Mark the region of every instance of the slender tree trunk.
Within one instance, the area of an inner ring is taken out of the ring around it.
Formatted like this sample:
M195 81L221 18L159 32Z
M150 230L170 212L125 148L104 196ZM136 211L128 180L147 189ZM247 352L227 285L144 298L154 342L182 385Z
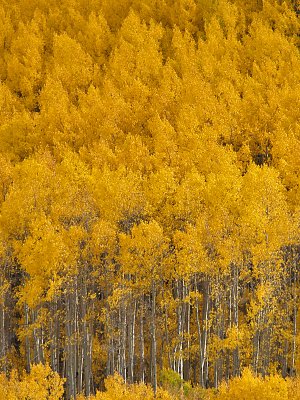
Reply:
M203 351L202 344L202 334L200 321L199 308L199 297L198 284L197 279L195 274L194 278L194 282L196 294L195 306L196 310L196 314L197 330L198 334L199 352L199 358L200 362L199 371L199 383L203 388L204 384L203 369L201 368L202 364L203 356L202 349Z
M154 392L155 394L157 390L157 352L156 331L156 287L154 279L152 282L151 296L152 294L151 315L151 381Z
M65 323L66 333L66 348L65 352L66 362L66 375L67 399L76 398L76 391L77 385L76 374L77 372L76 335L77 318L76 313L76 292L75 287L70 287L70 292L66 294L66 319Z
M238 266L234 266L233 289L233 323L238 332L239 326L239 317L238 313L239 295L239 283L238 285L239 277ZM237 377L240 373L240 361L239 350L239 346L237 345L235 349L233 351L233 375Z
M41 325L36 327L33 330L33 339L34 359L34 363L44 363L43 344L43 330ZM38 325L38 309L37 309L33 311L32 312L32 320L34 324Z
M6 291L5 284L1 278L1 284L0 289L2 293L0 300L0 360L1 370L6 373L7 367L6 357L7 341L6 337L7 333L7 330L5 320L6 295Z
M121 373L123 377L125 382L127 381L127 374L126 365L127 365L126 358L127 360L126 353L126 346L127 326L127 308L126 303L121 305Z
M294 304L293 311L293 337L292 346L291 365L291 376L295 376L297 371L296 372L295 364L296 348L297 330L297 318L298 308L296 304Z
M82 316L81 314L82 326L82 353L84 377L85 395L90 397L91 391L91 381L92 383L91 375L92 371L91 370L91 364L92 360L91 359L92 355L90 351L91 345L90 346L91 339L91 335L88 330L87 311L87 296L88 298L86 280L84 276L82 284L81 306L81 310Z
M145 353L144 334L144 294L141 298L140 315L140 382L144 383L145 381Z
M202 353L201 368L201 372L202 386L205 387L207 386L208 376L208 367L207 346L208 342L209 320L209 313L210 305L209 307L210 299L210 287L209 282L207 277L205 283L204 298L203 315L202 319L203 323L203 330L201 348L202 346L201 355Z
M294 256L293 265L293 269L294 281L292 285L291 283L292 288L293 308L293 337L292 344L291 365L291 371L290 375L295 376L298 371L296 371L296 363L295 363L297 347L297 338L298 332L297 328L298 310L299 305L298 300L297 288L299 284L298 279L297 261L296 261Z
M189 287L186 283L183 286L183 292L184 296L183 301L184 301L183 305L184 311L183 315L184 317L184 326L183 335L184 333L183 342L183 352L184 356L183 367L183 378L186 382L190 380L190 304L188 300L187 302L187 298L189 294Z
M176 280L175 285L175 296L178 302L177 311L177 337L178 342L175 347L174 352L174 360L175 370L181 377L182 380L183 378L183 359L182 355L183 349L183 302L182 297L183 299L182 290L182 281Z
M29 373L30 373L31 367L31 355L30 342L28 334L27 332L26 334L25 341L25 346L26 364L26 372ZM28 332L29 324L29 309L27 304L25 302L24 304L24 308L25 324L25 328L27 331Z
M168 313L167 302L165 298L164 284L162 284L162 295L164 306L164 322L165 338L167 349L168 361L168 365L171 370L172 364L170 350L169 332L168 327Z
M59 333L58 307L57 298L55 297L51 303L50 308L50 329L49 329L51 337L50 346L50 364L53 371L58 372L59 370L59 339L58 341Z
M131 298L131 303L129 315L129 319L128 328L129 332L128 337L128 357L129 361L128 368L128 379L129 383L133 383L134 381L134 366L135 344L135 328L136 310L137 302Z
M260 310L257 319L257 326L256 331L254 335L253 342L253 370L255 373L256 375L259 371L259 361L261 348L261 344L262 340L260 328L261 320L261 312Z

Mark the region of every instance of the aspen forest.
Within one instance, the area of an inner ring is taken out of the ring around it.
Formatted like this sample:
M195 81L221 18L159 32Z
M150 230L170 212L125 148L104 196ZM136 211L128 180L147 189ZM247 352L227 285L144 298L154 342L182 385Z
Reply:
M0 0L0 400L134 400L300 400L300 2L294 0Z

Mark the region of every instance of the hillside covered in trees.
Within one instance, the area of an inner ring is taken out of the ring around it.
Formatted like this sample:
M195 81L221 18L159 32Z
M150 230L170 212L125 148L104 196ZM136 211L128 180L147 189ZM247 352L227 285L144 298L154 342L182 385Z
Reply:
M300 317L299 312L300 254L300 21L297 0L0 0L0 371L0 390L18 388L20 394L10 399L22 399L21 390L39 385L34 377L46 375L52 383L45 390L52 400L60 398L62 384L67 400L81 393L88 397L108 385L116 396L98 392L98 400L117 399L126 383L147 383L153 387L132 386L132 398L172 398L158 387L173 379L197 388L200 397L208 389L218 399L241 398L239 390L251 381L260 395L262 378L276 392L275 375L283 392L277 395L283 400L293 377L300 373ZM221 383L232 379L232 391ZM184 385L179 383L180 391L184 397ZM29 374L18 378L24 369Z

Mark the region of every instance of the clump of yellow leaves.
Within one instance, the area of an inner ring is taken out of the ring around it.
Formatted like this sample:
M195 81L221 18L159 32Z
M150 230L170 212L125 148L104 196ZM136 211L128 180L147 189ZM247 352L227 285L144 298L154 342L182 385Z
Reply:
M235 399L244 400L297 400L300 398L299 393L299 379L285 379L278 375L273 375L263 378L260 376L255 376L249 368L245 368L241 377L237 377L233 379L228 383L224 383L220 386L219 391L214 393L211 390L210 397L211 400L231 400Z
M36 365L33 365L30 374L24 374L19 379L16 370L12 371L10 379L7 378L4 373L0 375L0 398L7 400L58 400L62 399L64 392L64 379L60 378L56 372L53 372L48 364L45 365L40 364Z
M151 387L145 384L126 385L122 377L117 374L113 376L108 377L105 381L105 392L97 392L95 396L90 398L92 400L133 400L131 399L140 400L176 400L168 392L160 388L157 391L156 395ZM83 396L81 397L77 397L77 400L83 400L86 398Z

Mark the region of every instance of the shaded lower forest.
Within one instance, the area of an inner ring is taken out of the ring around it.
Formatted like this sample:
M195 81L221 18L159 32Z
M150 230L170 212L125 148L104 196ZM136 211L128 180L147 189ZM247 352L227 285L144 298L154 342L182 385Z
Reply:
M0 348L1 390L11 393L11 400L28 398L27 387L35 387L40 399L72 398L93 395L107 385L108 391L97 394L97 399L143 397L167 399L179 397L222 399L240 398L244 386L250 385L249 393L265 393L264 398L291 398L299 393L300 343L299 327L300 197L300 36L299 3L290 0L33 0L2 0L0 6Z

